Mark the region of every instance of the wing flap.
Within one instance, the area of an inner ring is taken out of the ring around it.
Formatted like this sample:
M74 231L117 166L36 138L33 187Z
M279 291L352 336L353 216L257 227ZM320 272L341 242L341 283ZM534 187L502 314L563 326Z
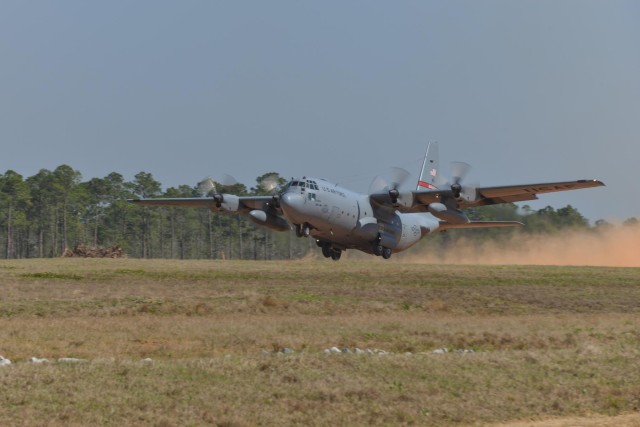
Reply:
M513 221L472 221L468 223L453 224L442 221L441 220L439 230L453 229L474 228L483 228L506 227L520 227L525 225L521 222Z

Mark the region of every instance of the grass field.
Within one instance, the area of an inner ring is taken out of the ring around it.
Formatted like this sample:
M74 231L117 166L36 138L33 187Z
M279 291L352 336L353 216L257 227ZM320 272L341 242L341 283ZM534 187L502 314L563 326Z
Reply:
M240 262L57 259L0 261L0 354L15 362L0 369L0 425L296 425L482 425L553 417L612 416L640 411L640 268L503 266L465 266L348 261ZM389 355L326 354L324 350L331 347L382 349ZM30 357L53 359L68 357L87 359L84 363L32 364ZM441 347L451 350L443 355L432 352ZM283 348L295 350L292 354L281 354Z

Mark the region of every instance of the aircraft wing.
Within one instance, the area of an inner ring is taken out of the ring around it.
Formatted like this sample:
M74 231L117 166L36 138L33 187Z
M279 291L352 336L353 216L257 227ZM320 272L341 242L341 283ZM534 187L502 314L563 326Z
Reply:
M526 201L538 199L538 194L573 190L596 187L606 185L598 180L578 180L570 181L487 187L480 187L476 189L475 198L455 198L451 189L435 190L423 190L408 192L399 192L397 199L393 201L389 192L372 194L369 198L379 206L392 207L404 212L415 212L426 211L429 204L436 203L443 203L456 209L462 209L479 206Z
M580 180L576 181L571 181L548 183L517 185L509 186L487 187L478 189L478 195L481 202L474 205L487 205L503 203L509 203L521 201L533 200L537 199L537 194L565 191L604 186L603 182L596 180Z
M239 213L257 209L263 210L269 203L273 201L273 197L269 196L237 196L223 195L224 200L222 203L210 197L190 198L158 198L130 199L129 202L139 205L146 206L182 207L205 208L215 211L220 211L232 213Z

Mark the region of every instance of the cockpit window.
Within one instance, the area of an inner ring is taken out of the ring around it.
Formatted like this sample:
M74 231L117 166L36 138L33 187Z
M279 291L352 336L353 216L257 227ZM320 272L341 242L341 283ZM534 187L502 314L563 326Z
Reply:
M307 188L315 190L319 190L319 188L315 181L309 181L311 180L303 181L298 181L294 180L289 182L286 188L294 187L298 187Z

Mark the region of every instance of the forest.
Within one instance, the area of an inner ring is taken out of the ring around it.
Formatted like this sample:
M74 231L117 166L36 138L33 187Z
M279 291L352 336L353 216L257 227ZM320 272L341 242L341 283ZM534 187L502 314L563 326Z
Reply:
M65 250L81 245L92 247L121 247L126 256L134 258L207 259L298 259L318 251L312 239L299 239L291 232L278 233L255 225L247 218L240 215L215 214L206 209L156 208L135 206L126 199L146 197L201 197L198 186L182 185L162 190L162 185L149 172L138 172L132 181L126 181L121 173L113 172L102 178L83 179L80 172L67 165L61 165L53 170L41 169L37 174L26 178L11 169L0 175L0 257L7 259L24 258L47 258L63 256ZM430 239L429 250L438 247L445 250L448 243L463 235L467 238L482 240L503 238L511 233L556 233L568 229L601 230L613 226L600 219L592 227L586 218L570 205L559 209L548 207L534 211L528 206L508 204L466 210L472 220L517 220L527 225L521 230L502 229L454 230ZM268 194L261 182L266 178L275 176L282 182L279 174L271 172L256 178L256 186L248 189L244 184L236 183L226 188L225 192L241 195L261 195ZM638 224L637 218L629 218L624 225Z

